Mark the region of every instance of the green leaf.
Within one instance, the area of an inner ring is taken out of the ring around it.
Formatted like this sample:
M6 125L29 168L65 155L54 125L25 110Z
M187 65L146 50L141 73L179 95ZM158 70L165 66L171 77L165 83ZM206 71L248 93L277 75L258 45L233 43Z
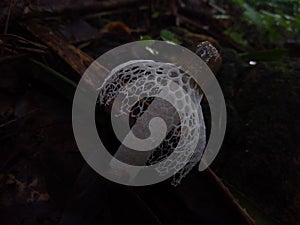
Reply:
M244 2L243 0L235 0L235 2L241 6Z
M153 38L152 38L148 35L142 35L141 37L140 35L140 40L153 40Z
M244 11L244 15L248 20L250 22L254 24L259 27L260 27L264 24L262 22L260 13L256 11L256 10L246 3L244 3L243 6Z
M225 14L217 14L219 15L214 15L213 18L222 20L223 18L225 20L230 18L230 16Z
M176 38L175 34L168 30L164 29L162 31L161 29L160 36L162 40L170 42L176 44L181 44L181 42Z
M67 99L72 101L73 100L73 96L77 87L77 84L60 73L43 63L35 60L31 60L33 63L42 69L46 72L46 74L42 74L36 77L36 78L50 87L54 89L61 94Z
M247 46L248 43L246 39L243 38L243 33L239 32L236 31L231 28L228 29L223 33L228 36L235 42L243 46Z
M160 16L160 12L158 11L156 11L152 13L151 17L154 19L158 18Z
M225 10L216 4L214 0L210 0L209 3L209 5L219 12L223 14L226 14L226 10Z

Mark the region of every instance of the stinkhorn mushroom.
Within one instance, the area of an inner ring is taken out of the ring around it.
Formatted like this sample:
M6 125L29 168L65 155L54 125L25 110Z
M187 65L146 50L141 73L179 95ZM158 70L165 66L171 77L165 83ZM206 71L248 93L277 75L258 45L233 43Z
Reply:
M159 117L163 119L167 125L165 128L167 134L160 144L150 151L134 151L124 145L120 147L113 157L126 163L137 165L152 165L166 159L166 160L157 167L157 172L162 175L170 171L174 173L172 184L175 185L179 184L182 178L185 177L201 158L206 143L205 125L200 104L203 94L200 88L192 78L178 67L169 63L157 62L150 60L133 60L118 66L112 70L100 88L99 101L100 105L113 110L115 101L118 95L122 94L123 98L117 107L119 116L129 117L129 124L134 135L145 140L150 134L145 132L145 128L150 122L153 117ZM206 41L199 44L196 53L210 68L216 74L221 66L221 57L216 48ZM160 93L164 93L165 96L169 96L168 101L158 97Z

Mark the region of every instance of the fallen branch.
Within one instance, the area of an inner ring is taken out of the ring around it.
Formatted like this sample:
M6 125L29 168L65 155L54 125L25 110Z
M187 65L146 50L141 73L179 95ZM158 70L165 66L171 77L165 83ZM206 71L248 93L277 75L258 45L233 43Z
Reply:
M54 33L49 27L43 24L38 24L35 20L28 22L25 24L20 24L24 27L32 34L48 46L61 58L76 72L81 76L83 75L86 70L95 60L82 51L56 35Z

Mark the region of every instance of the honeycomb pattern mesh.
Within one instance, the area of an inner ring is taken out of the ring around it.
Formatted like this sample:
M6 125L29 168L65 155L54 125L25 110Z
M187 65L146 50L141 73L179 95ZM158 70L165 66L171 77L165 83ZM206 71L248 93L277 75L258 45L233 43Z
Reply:
M159 163L156 169L159 174L163 175L168 172L174 173L172 184L176 186L181 182L182 178L186 176L201 158L205 145L206 138L205 133L205 126L200 102L202 98L202 93L200 88L196 85L195 81L182 70L173 64L157 62L148 60L134 60L120 65L113 69L103 84L100 88L99 101L100 105L111 108L113 103L117 96L121 93L126 96L121 103L120 114L125 113L130 115L131 119L135 120L144 114L148 106L158 97L152 97L163 92L163 95L167 95L171 100L171 104L166 104L166 101L158 101L159 113L170 126L170 128L163 142L149 154L148 161L144 164L151 165ZM140 101L134 101L129 101L131 97ZM153 117L158 114L153 113ZM183 168L178 171L178 167Z

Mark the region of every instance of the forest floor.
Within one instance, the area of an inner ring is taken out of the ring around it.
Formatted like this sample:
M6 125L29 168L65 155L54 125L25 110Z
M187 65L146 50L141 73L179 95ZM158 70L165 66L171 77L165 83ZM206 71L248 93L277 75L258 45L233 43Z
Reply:
M98 177L85 163L77 147L73 134L71 117L73 88L52 74L59 73L76 83L80 80L79 58L70 58L70 54L50 45L45 34L32 29L38 25L48 30L52 30L55 36L85 53L92 59L117 46L133 41L150 38L177 42L193 51L199 42L208 40L217 47L222 57L222 64L217 76L226 101L228 117L225 139L221 150L211 167L238 200L241 206L245 208L258 225L271 224L300 225L300 145L299 141L300 127L300 73L299 42L285 45L287 54L282 55L272 49L257 51L255 47L241 45L223 33L231 23L215 18L216 8L204 1L199 1L195 7L184 7L179 4L171 5L166 1L146 3L131 0L115 1L75 1L64 2L52 0L20 2L4 0L0 5L2 19L0 39L0 214L0 224L118 224L122 221L132 224L225 224L220 220L230 221L224 203L209 205L210 199L205 199L206 186L201 183L201 179L206 179L207 174L199 175L199 171L193 170L177 189L169 186L168 182L143 188L131 188L115 184ZM209 125L209 109L204 99L203 104L205 118ZM192 197L199 200L203 198L206 205L197 206ZM204 193L198 193L195 185L203 186ZM218 193L214 198L211 192L212 202L218 202ZM249 37L248 43L255 41Z

